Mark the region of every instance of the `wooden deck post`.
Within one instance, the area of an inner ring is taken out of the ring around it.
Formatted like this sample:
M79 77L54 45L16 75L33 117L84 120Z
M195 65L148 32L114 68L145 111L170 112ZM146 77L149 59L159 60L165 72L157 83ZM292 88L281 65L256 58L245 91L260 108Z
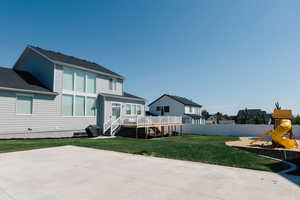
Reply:
M136 138L138 138L138 127L136 127Z
M175 130L175 134L177 137L177 126L176 125L174 126Z
M182 129L183 128L181 124L180 126L180 135L183 136Z

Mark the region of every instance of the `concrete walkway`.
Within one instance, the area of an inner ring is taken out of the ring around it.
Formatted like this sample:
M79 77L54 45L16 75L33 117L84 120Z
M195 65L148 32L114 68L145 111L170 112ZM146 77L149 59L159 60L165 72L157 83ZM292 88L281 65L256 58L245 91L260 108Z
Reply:
M115 199L142 200L154 200L158 199L165 200L178 199L182 200L193 199L217 200L221 199L236 200L248 199L254 200L258 199L269 200L295 200L300 198L299 177L294 177L293 182L277 174L265 172L197 163L175 160L134 155L79 147L67 146L63 147L0 154L0 200L97 200L101 199L110 200Z

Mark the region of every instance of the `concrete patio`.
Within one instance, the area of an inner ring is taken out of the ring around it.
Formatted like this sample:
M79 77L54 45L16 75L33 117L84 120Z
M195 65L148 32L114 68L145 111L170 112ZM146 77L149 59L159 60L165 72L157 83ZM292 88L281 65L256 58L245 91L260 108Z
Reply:
M149 157L71 146L60 147L0 154L0 200L86 200L113 199L148 200L160 199L164 200L171 199L226 199L231 200L238 199L260 199L269 200L280 199L295 200L300 198L300 177L290 176L286 177L273 173L198 163L160 158Z

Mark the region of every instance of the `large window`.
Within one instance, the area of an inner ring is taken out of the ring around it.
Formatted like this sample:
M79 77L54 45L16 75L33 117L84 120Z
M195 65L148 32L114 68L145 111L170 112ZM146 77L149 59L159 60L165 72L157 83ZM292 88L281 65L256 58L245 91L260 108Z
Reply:
M142 113L142 106L137 104L126 104L125 109L126 107L126 115L141 115Z
M164 112L170 112L170 107L168 106L164 106Z
M137 115L141 115L142 114L141 105L137 105Z
M132 105L132 114L135 115L137 114L137 106L136 105Z
M76 80L75 84L76 88L76 91L81 92L85 92L85 73L77 71L76 72Z
M63 83L63 88L64 90L81 92L84 93L84 92L92 94L95 94L96 92L96 76L95 74L91 74L80 71L68 69L69 68L64 68Z
M86 108L86 116L96 116L96 98L91 97L87 97Z
M33 98L32 96L19 96L19 94L16 98L17 101L16 106L16 113L19 114L28 115L32 114Z
M75 115L78 116L85 116L85 97L83 96L76 96L75 99Z
M90 93L96 93L96 76L91 74L87 74L87 91L85 92Z
M62 98L62 114L65 116L73 116L73 96L71 95L63 95Z
M131 115L131 104L126 104L126 113L127 115Z
M96 75L77 70L74 70L64 67L63 84L64 93L62 97L62 107L61 111L63 116L96 116Z
M64 67L63 83L63 89L73 91L74 89L74 72L72 70L65 68Z
M117 83L116 79L111 78L110 80L109 78L109 89L115 91L116 89L116 83Z

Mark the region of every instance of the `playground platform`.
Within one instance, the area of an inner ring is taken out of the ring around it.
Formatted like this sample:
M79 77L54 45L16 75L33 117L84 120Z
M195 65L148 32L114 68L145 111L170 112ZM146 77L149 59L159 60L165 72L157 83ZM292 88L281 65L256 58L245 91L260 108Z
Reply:
M259 141L254 144L250 144L250 142L254 140L253 139L252 137L240 137L240 140L236 141L230 141L226 142L226 145L241 149L246 150L250 152L254 152L263 155L284 160L295 160L300 159L300 140L297 140L298 146L298 148L294 149L274 148L272 147L272 143L269 141Z

